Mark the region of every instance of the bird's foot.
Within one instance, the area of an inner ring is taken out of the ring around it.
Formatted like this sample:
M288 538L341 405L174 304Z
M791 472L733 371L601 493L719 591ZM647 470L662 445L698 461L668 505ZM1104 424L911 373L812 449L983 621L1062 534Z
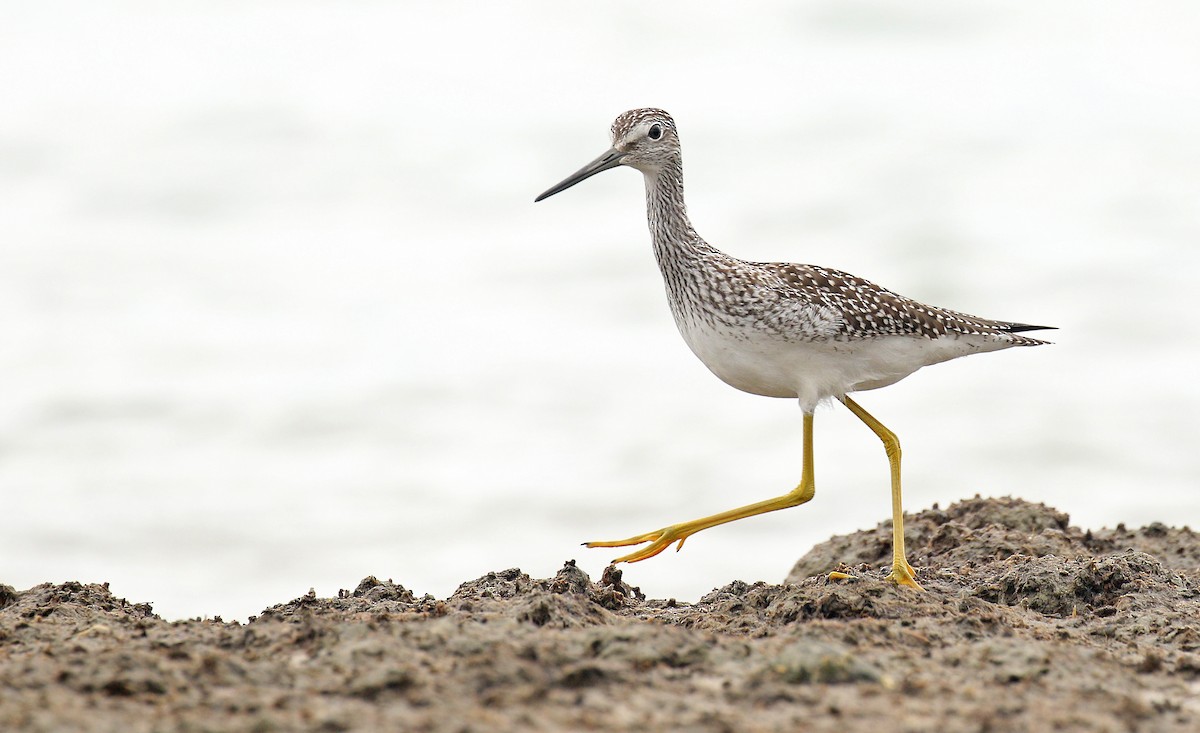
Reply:
M686 538L697 530L688 528L686 524L673 525L654 531L617 541L596 541L583 543L587 548L608 547L622 547L643 544L647 545L612 561L613 563L630 562L636 562L656 556L665 550L673 543L678 542L676 551L681 549Z
M856 576L840 571L831 571L827 576L828 580L832 581L836 581L857 580Z
M893 563L893 567L891 572L886 579L899 585L913 588L917 590L924 591L924 589L915 579L916 570L903 558L896 558Z

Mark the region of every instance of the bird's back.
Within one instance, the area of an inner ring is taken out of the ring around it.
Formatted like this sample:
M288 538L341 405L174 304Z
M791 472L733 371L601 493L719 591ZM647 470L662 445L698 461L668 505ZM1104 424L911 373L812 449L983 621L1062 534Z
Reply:
M907 336L934 339L950 336L978 336L994 338L1009 346L1031 346L1047 343L1037 339L1016 335L1020 332L1047 328L1028 324L982 318L952 310L926 305L851 274L820 266L773 263L747 263L767 277L778 280L783 302L804 301L817 302L835 311L839 318L839 327L828 337L848 341L866 340L890 336Z
M807 408L824 399L895 383L922 367L970 354L1047 343L1019 333L1043 327L982 318L921 303L842 271L811 265L751 262L730 257L699 240L684 257L678 251L659 260L673 313L687 345L717 376L740 390L768 396L798 398Z

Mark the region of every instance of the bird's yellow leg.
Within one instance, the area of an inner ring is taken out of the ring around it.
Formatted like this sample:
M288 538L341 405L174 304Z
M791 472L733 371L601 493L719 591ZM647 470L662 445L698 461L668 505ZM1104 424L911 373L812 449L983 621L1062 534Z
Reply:
M804 455L801 481L797 487L787 494L710 516L670 526L654 531L617 541L601 541L584 543L588 547L620 547L643 544L647 545L625 556L617 558L613 562L635 562L647 559L660 553L673 543L678 542L677 551L681 548L686 538L702 530L741 519L802 504L810 500L815 493L813 463L813 414L805 413L804 418Z
M906 559L904 543L903 514L901 496L901 449L896 435L847 396L842 398L842 402L880 438L884 444L890 466L893 522L893 567L888 579L898 584L924 590L914 578L915 572Z

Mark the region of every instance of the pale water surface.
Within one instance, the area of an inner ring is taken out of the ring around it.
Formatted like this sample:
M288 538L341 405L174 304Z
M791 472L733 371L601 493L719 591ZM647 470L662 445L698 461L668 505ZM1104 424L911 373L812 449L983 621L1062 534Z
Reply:
M216 614L238 619L313 588L327 596L371 573L441 597L485 571L515 566L544 577L570 557L597 574L613 553L579 548L580 541L620 537L785 492L799 477L800 412L793 403L739 394L709 375L674 332L647 240L639 175L613 171L536 206L532 197L604 150L610 119L630 106L664 106L680 120L692 220L711 242L742 257L819 263L851 271L923 300L981 315L1059 325L1054 346L991 354L932 368L860 401L902 436L909 509L971 496L1013 494L1061 507L1083 526L1154 521L1200 525L1200 460L1197 453L1200 255L1200 13L1195 3L828 0L706 12L685 2L566 4L208 2L23 3L5 10L0 36L0 582L101 581L171 618ZM817 499L808 506L698 534L683 551L628 568L628 579L657 595L691 599L734 578L777 581L814 542L888 518L887 466L879 442L840 406L817 414Z

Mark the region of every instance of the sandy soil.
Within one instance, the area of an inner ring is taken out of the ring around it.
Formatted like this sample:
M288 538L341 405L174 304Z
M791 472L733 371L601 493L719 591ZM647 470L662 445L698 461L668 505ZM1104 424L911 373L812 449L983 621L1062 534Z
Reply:
M881 580L889 551L890 525L828 540L800 560L784 584L729 582L693 604L648 599L611 569L596 583L568 561L554 579L534 579L514 568L464 583L450 598L417 597L399 584L369 577L336 598L303 597L269 608L245 625L214 620L164 622L144 603L129 603L98 584L44 584L21 592L0 585L0 731L588 731L676 730L685 731L1198 731L1200 725L1200 539L1191 531L1158 525L1083 532L1057 510L1016 500L974 500L913 515L908 524L909 554L928 593L897 588ZM831 582L825 574L839 566L857 578Z

